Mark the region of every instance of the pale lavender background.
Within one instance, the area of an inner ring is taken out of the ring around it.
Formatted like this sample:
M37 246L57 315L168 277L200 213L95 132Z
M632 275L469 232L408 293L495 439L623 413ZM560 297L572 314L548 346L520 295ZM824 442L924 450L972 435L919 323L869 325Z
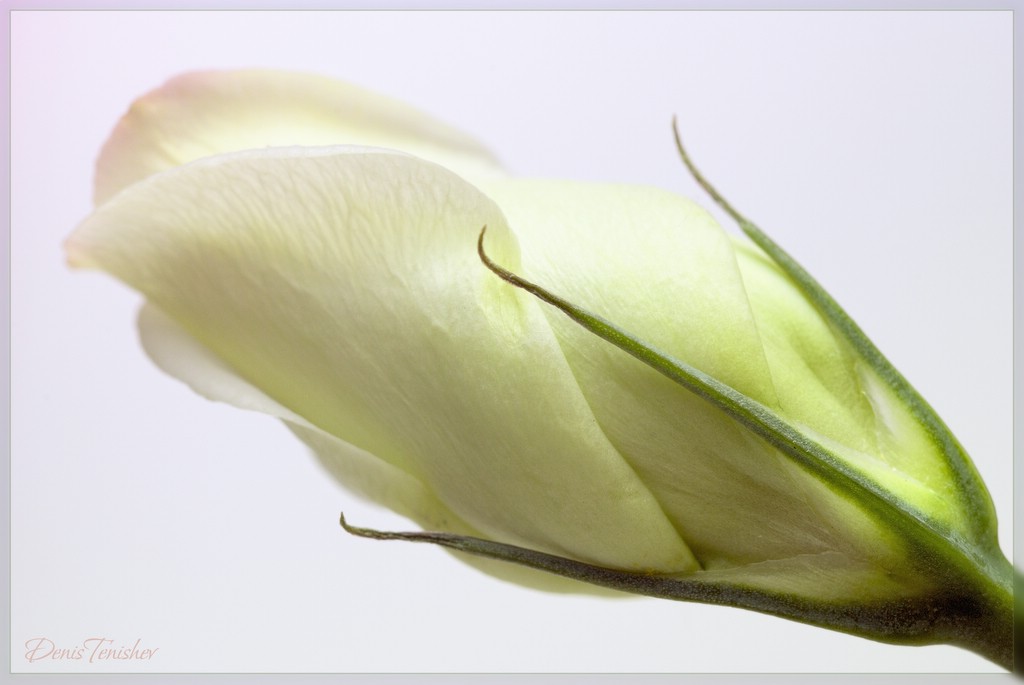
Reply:
M357 501L330 480L292 436L274 421L201 400L154 368L139 349L133 325L139 297L111 279L65 268L59 242L90 209L91 165L105 136L133 98L184 69L268 65L322 72L400 97L481 137L519 174L652 183L703 199L682 171L671 144L668 119L678 112L693 155L726 194L814 272L943 416L974 457L999 509L1004 549L1011 541L1011 17L1010 13L297 13L19 12L12 14L12 670L25 672L102 670L108 667L71 662L26 663L24 641L42 635L70 648L95 635L160 648L157 657L122 670L185 671L638 671L642 672L773 671L996 671L996 666L957 648L897 648L737 610L643 599L616 601L535 593L483 576L436 549L351 539L335 523L342 508L356 524L405 529L409 522Z

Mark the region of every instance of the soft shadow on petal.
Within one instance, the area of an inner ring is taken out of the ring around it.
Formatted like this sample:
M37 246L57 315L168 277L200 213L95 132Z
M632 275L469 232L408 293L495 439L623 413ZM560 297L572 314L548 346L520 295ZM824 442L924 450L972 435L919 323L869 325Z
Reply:
M703 209L683 198L654 188L511 179L487 181L482 187L501 205L521 244L523 275L770 407L780 406L775 369L766 353L782 342L767 340L752 309L732 240ZM654 493L706 570L727 569L768 560L885 558L897 552L875 521L836 497L833 492L711 405L571 322L555 309L546 312L582 390L606 434ZM804 373L808 394L829 399L829 392L812 373ZM842 414L834 419L851 432L864 426ZM833 340L826 328L826 343Z
M484 535L611 566L669 572L692 570L696 563L656 499L608 441L591 412L543 314L532 299L495 279L476 257L476 237L486 224L490 249L507 264L518 265L518 248L500 210L478 190L444 168L403 154L348 148L260 151L211 158L150 177L115 197L81 225L66 245L72 262L104 269L139 290L251 384L316 427L382 459L428 485L439 500Z
M318 75L286 71L253 69L191 72L176 77L136 100L114 129L98 158L93 199L98 206L123 188L154 173L207 156L241 150L280 146L363 145L398 149L437 162L470 178L502 173L493 155L474 139L404 103L345 82Z
M193 391L209 400L223 402L241 409L263 413L281 419L290 430L309 447L323 468L349 491L409 518L426 530L444 530L459 534L476 536L480 534L441 504L425 485L399 469L354 446L324 432L270 398L254 386L238 376L234 371L186 332L174 321L151 304L145 304L139 312L138 325L141 343L148 356L162 371L184 383ZM629 598L635 596L513 565L451 551L453 556L473 567L505 581L548 592L595 594L612 598ZM425 555L428 550L417 550ZM339 538L343 535L339 526Z
M454 518L423 484L402 470L354 446L324 432L299 415L275 401L255 386L242 378L223 361L186 332L172 319L151 304L147 304L140 310L138 321L140 340L148 356L162 371L184 383L193 391L209 400L224 402L241 409L263 413L280 419L312 448L327 469L349 489L365 498L383 505L427 527L438 527L442 529L468 527L454 523Z

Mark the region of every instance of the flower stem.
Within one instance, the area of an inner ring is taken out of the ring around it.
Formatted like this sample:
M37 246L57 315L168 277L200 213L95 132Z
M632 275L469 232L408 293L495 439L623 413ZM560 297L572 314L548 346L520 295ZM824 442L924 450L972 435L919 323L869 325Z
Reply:
M742 608L883 642L906 645L950 644L969 650L1009 670L1013 669L1013 601L1004 594L992 597L958 588L941 588L931 595L865 604L837 604L813 601L784 594L752 589L720 580L710 580L700 571L681 576L651 574L608 568L492 540L441 532L389 532L353 526L341 514L339 523L346 532L362 538L427 543L464 553L512 563L576 580L629 593L679 601L685 601Z

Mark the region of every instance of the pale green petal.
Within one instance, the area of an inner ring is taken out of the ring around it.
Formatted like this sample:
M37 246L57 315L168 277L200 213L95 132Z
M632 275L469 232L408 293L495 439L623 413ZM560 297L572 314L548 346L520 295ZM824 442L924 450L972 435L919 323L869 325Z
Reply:
M97 206L123 188L154 173L214 154L273 146L317 146L351 144L394 148L435 161L472 178L500 173L493 155L474 139L405 104L350 84L318 75L296 72L251 69L247 70L193 72L180 75L135 101L108 139L97 163L94 197Z
M763 335L752 313L731 240L702 209L682 198L657 189L562 182L495 181L484 188L502 206L522 246L523 275L768 406L779 406L773 371L765 357ZM765 561L835 553L850 558L894 552L875 523L859 512L709 404L573 323L553 309L546 310L583 391L604 431L656 496L707 570Z
M161 370L185 383L195 392L208 399L223 402L245 410L261 412L280 419L315 452L323 465L349 489L367 499L377 502L430 528L461 529L470 534L476 532L463 524L439 502L425 485L402 470L354 446L324 432L299 415L275 401L239 375L170 318L151 304L146 304L140 312L138 322L141 343L147 354Z
M322 466L350 491L408 517L426 530L444 530L464 535L480 534L440 503L426 486L405 472L346 442L324 432L270 398L257 388L240 377L220 359L154 306L147 304L140 310L138 323L141 342L150 359L164 372L188 385L193 391L210 400L224 402L242 409L264 413L281 419L290 430L309 447ZM453 552L456 558L484 572L507 581L549 592L594 594L614 598L631 597L621 593L520 566Z
M767 560L742 566L701 572L694 576L707 583L725 583L752 590L759 590L789 598L797 598L834 607L845 605L863 605L878 601L890 600L894 597L915 597L930 589L929 583L916 569L882 566L875 559L836 552L821 553Z
M436 499L426 486L399 469L354 446L324 432L276 402L239 376L222 361L158 309L147 303L140 312L138 322L141 342L150 359L164 372L188 385L193 391L210 400L224 402L239 408L263 413L280 418L293 433L309 447L324 468L350 491L412 519L427 530L445 530L465 535L480 535ZM517 566L453 552L453 556L494 576L545 591L597 594L612 597L628 597L592 585Z
M735 238L738 259L777 390L781 415L904 500L941 522L959 528L967 535L967 520L956 507L955 481L939 450L904 405L868 365L836 334L778 267L744 236Z
M429 486L437 498L469 525L490 537L612 566L677 573L695 567L690 553L653 496L601 432L542 312L533 299L502 284L480 263L475 251L476 236L486 223L491 252L508 264L518 264L516 242L498 208L471 185L439 166L402 154L338 148L251 152L208 159L153 176L114 197L78 228L66 245L72 263L104 269L139 290L250 383L314 426L392 464Z

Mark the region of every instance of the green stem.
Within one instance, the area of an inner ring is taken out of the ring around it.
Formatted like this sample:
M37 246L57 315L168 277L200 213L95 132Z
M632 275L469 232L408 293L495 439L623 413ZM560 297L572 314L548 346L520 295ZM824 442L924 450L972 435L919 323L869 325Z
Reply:
M944 589L929 595L876 603L836 604L747 588L733 583L702 578L700 572L683 577L648 574L612 569L517 546L474 537L440 532L386 532L349 525L342 513L339 524L349 534L376 540L394 540L432 544L464 553L508 562L584 582L625 592L659 598L742 608L883 642L906 645L949 644L968 649L1009 670L1013 668L1013 600Z

